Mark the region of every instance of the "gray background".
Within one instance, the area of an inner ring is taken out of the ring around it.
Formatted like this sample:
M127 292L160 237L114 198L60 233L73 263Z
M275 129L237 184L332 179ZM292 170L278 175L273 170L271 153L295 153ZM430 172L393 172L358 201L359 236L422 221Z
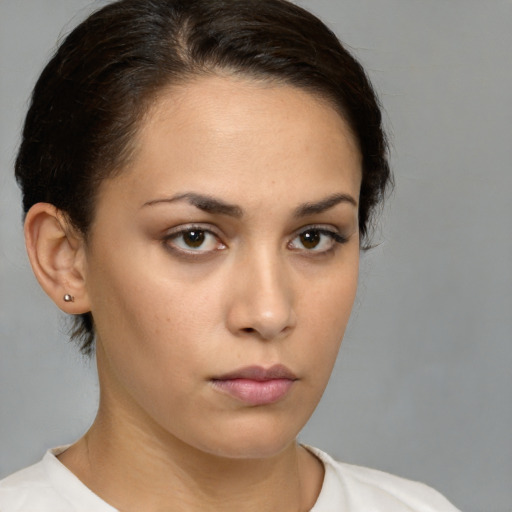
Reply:
M354 314L329 388L317 412L302 434L303 441L322 447L344 461L371 466L429 483L448 496L460 508L469 512L512 512L512 168L512 2L508 0L305 0L300 2L321 16L364 62L382 98L393 146L392 160L397 182L396 193L385 209L379 247L362 257L361 286ZM19 195L12 176L12 163L30 88L58 39L101 2L82 0L0 0L0 477L40 458L46 448L75 440L92 421L97 401L97 384L92 364L83 360L66 340L64 321L53 304L41 293L29 269L22 241Z

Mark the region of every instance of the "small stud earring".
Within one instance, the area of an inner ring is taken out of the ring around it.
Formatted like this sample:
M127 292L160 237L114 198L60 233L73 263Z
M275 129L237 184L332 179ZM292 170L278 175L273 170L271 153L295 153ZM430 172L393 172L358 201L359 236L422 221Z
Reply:
M65 294L63 298L64 301L67 302L74 302L74 298L73 296L69 294Z

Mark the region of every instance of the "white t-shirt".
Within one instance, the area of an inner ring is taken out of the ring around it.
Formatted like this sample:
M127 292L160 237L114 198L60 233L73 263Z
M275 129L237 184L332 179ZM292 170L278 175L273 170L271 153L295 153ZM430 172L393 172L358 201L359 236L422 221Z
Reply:
M459 512L444 497L426 485L404 479L379 471L337 462L320 450L308 447L324 464L325 474L323 485L319 496L311 512ZM85 486L81 481L58 460L56 456L68 447L60 447L47 452L41 462L20 471L0 481L0 512L117 512L114 508L106 503Z

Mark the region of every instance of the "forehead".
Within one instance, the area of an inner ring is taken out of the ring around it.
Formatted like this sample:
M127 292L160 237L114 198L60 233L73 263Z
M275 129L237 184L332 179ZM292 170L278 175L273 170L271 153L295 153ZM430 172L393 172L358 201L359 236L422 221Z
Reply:
M133 157L126 174L138 180L141 187L146 188L151 185L165 193L175 193L165 188L215 187L221 193L231 193L245 184L255 190L254 176L270 185L280 179L289 181L290 190L300 181L303 185L307 180L313 188L316 182L335 179L358 193L361 175L361 158L357 143L348 125L331 103L295 87L237 77L208 76L195 79L161 92L147 113L136 138Z
M241 75L233 75L221 76L199 76L185 83L167 88L158 94L142 125L140 140L144 138L144 133L149 130L162 128L166 125L174 124L174 128L186 129L191 124L195 124L194 129L203 128L204 132L218 133L223 136L262 131L270 132L276 130L288 123L303 129L306 125L310 127L310 137L319 129L326 128L335 136L343 135L351 145L358 146L356 139L349 125L332 102L319 95L300 88L278 82L274 80L254 79ZM291 136L299 134L292 131ZM291 125L285 131L290 132ZM309 135L304 132L300 135Z

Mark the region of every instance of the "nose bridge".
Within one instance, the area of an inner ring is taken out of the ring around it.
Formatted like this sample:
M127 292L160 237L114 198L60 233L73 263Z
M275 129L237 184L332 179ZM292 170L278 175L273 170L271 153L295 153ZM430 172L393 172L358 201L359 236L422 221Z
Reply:
M229 315L230 329L238 333L253 334L263 339L270 340L280 336L291 329L295 325L294 298L292 285L284 256L270 245L260 246L258 250L249 251L241 257L237 264L238 279L232 299Z

